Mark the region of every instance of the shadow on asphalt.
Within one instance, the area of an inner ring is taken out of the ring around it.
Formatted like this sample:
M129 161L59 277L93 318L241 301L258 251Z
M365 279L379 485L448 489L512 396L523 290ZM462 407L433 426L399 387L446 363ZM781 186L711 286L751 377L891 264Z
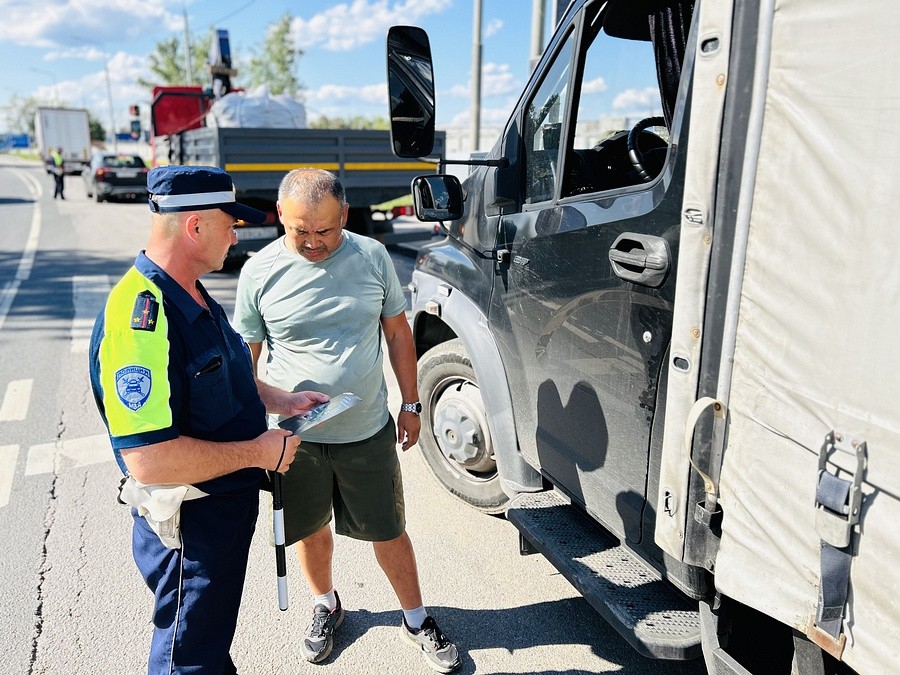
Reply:
M616 672L622 675L636 675L648 673L672 675L695 675L706 672L701 660L684 662L646 660L646 668L636 668L627 664L634 660L632 647L580 597L504 609L488 610L463 609L444 606L428 606L429 613L434 616L441 628L459 647L462 664L457 673L469 675L479 672L478 664L469 656L469 652L503 648L511 652L543 646L586 646L598 657L618 665ZM336 635L333 652L324 663L340 663L341 651L375 627L400 625L400 611L372 612L360 609L346 611L345 620ZM530 671L536 675L573 675L590 671L552 668ZM587 635L594 637L589 641L582 639Z

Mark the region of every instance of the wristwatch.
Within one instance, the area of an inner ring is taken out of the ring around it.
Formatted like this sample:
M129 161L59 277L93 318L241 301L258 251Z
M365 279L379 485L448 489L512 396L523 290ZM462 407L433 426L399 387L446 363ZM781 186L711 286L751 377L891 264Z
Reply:
M421 402L415 401L417 402L403 402L400 407L400 412L411 412L417 415L421 414L422 408Z

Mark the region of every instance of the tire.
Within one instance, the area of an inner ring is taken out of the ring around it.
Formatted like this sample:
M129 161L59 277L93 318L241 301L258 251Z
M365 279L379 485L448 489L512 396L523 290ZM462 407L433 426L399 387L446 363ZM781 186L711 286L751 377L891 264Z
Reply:
M99 190L95 190L94 196L97 203L100 203L104 201L104 197L100 194Z
M418 366L418 385L422 409L422 428L419 444L427 464L441 485L452 494L477 510L489 514L498 514L505 510L508 499L500 484L486 413L474 371L461 341L455 339L436 346L421 356Z

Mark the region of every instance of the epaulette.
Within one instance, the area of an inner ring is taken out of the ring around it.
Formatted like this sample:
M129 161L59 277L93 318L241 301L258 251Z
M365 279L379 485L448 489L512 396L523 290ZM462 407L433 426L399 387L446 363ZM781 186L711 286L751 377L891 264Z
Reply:
M152 292L148 290L144 290L139 293L136 298L132 314L131 323L131 328L134 330L154 331L156 329L159 305L155 297Z

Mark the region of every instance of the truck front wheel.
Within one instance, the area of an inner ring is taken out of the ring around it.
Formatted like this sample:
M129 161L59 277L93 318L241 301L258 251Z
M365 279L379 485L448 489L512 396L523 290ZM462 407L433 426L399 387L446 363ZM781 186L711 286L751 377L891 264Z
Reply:
M424 354L419 360L418 385L422 407L422 429L419 442L424 458L437 479L449 492L484 513L495 514L504 511L508 498L501 487L485 410L480 391L471 362L460 340L455 339L436 346Z

